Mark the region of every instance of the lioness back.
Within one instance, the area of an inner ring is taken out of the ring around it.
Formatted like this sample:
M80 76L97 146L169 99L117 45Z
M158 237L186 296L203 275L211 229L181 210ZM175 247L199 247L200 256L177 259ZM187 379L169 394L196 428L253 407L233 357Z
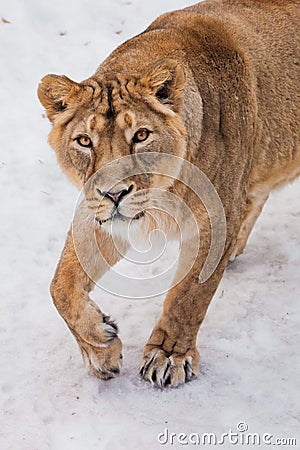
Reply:
M300 153L299 142L299 130L300 90L294 88L300 84L299 71L300 47L300 39L299 0L246 0L242 2L235 0L213 0L200 3L185 10L210 17L218 22L234 38L238 48L243 49L253 66L253 74L256 80L256 92L258 111L258 116L261 121L260 125L262 130L260 146L254 157L256 165L265 168L261 175L263 178L269 175L269 171L282 166L291 161L297 159L296 167L299 166ZM257 182L258 178L252 181Z

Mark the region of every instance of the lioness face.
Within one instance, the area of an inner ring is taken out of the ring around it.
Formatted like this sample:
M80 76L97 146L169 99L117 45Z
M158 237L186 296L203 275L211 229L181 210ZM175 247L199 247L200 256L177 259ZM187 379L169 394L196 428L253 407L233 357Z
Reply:
M75 83L65 77L49 75L42 80L39 90L39 96L53 125L48 141L56 151L59 163L65 172L77 186L84 189L86 200L99 224L103 225L113 221L123 223L130 221L140 221L147 216L147 212L157 207L157 200L151 196L151 189L165 190L170 188L179 172L180 167L173 167L174 178L165 176L164 166L155 167L155 155L151 167L142 167L138 175L119 178L110 173L105 177L98 175L98 171L111 162L128 155L135 155L141 152L154 152L171 154L184 159L186 152L186 133L182 118L182 93L184 85L183 69L171 59L155 65L143 76L134 79L111 77L100 79L90 79L80 84Z

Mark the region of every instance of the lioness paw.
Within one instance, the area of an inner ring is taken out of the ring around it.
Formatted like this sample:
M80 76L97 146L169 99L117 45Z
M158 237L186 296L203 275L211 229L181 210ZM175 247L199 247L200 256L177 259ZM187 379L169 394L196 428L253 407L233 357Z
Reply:
M168 387L176 387L189 381L197 377L199 370L199 354L197 349L189 350L184 354L175 353L171 354L168 354L159 347L152 347L150 350L146 347L142 361L140 372L141 377L149 382L153 385L162 389Z
M120 371L122 363L122 344L119 338L116 336L105 343L94 346L86 342L79 338L77 339L84 361L94 375L98 378L108 380L106 379L114 378Z
M81 351L84 361L94 375L102 379L109 379L115 377L120 371L122 360L122 344L117 335L118 331L117 325L107 316L103 315L101 324L89 323L90 326L85 329L81 328L80 333L73 331L74 334Z

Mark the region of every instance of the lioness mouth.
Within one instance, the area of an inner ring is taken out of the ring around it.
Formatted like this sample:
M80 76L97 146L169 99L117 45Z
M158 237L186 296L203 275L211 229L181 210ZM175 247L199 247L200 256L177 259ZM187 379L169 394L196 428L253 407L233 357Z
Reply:
M105 223L111 220L116 220L116 219L124 221L127 220L137 220L144 216L144 212L142 210L141 212L136 214L134 217L130 218L125 216L121 214L117 211L117 212L108 218L103 220L101 220L97 218L95 218L95 221L99 223L100 226Z

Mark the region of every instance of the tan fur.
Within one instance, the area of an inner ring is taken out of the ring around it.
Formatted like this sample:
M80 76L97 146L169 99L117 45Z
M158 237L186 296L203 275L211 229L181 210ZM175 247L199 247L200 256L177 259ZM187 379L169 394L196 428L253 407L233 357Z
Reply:
M39 86L38 95L53 125L49 140L65 173L78 187L82 187L98 169L117 158L137 152L168 152L191 162L201 169L212 182L223 204L227 221L227 237L223 256L212 276L204 284L199 284L198 277L209 248L210 232L208 216L194 194L179 182L164 176L142 174L120 182L113 194L132 185L131 199L126 211L132 217L148 205L155 209L146 193L149 188L157 187L178 195L195 212L203 237L194 266L185 278L168 292L163 311L145 347L141 371L143 377L159 387L176 386L193 378L199 371L199 356L196 347L197 333L229 259L243 251L252 228L271 190L295 179L300 172L299 127L299 0L208 0L189 8L161 16L143 33L117 48L100 66L92 77L81 83L76 83L65 77L47 75ZM83 354L96 374L102 378L109 378L119 371L121 346L116 327L89 298L93 283L78 261L71 230L51 286L54 303L75 337ZM120 257L104 224L96 230L97 240L105 255L106 263L97 259L93 248L83 248L84 256L95 278L101 277ZM107 198L99 203L96 187L103 191L111 185L108 178L98 186L92 183L86 188L86 200L89 210L102 222L110 217L112 202ZM164 221L157 212L156 218L138 217L136 221L149 233L159 223L171 235L178 234L174 223ZM134 145L131 141L137 130L144 128L152 131L147 140ZM81 135L87 136L93 141L93 149L81 148L75 139ZM79 242L88 229L89 220L83 220ZM173 166L174 174L179 173L181 167ZM127 244L120 238L125 250Z

